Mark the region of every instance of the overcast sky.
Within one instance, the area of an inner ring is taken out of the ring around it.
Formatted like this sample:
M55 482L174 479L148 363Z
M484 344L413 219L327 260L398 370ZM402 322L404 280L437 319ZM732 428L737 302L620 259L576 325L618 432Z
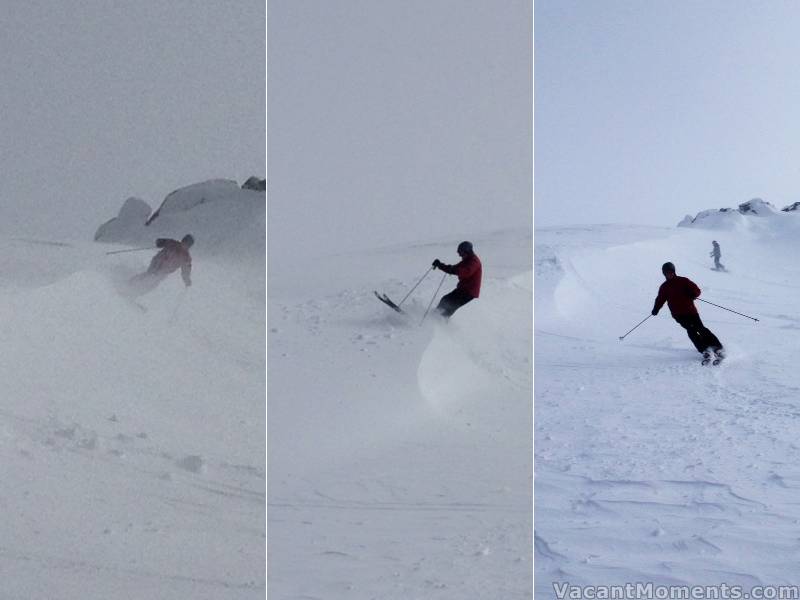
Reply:
M271 251L299 241L319 252L355 245L388 244L403 240L464 239L494 229L531 226L532 8L529 0L349 0L335 3L325 0L271 0L268 9L268 86L269 238Z
M30 0L4 3L0 23L0 144L0 232L91 238L97 225L115 215L126 197L139 196L155 207L175 188L210 178L231 178L241 182L250 175L265 176L265 9L263 0L138 0L134 2Z
M535 0L535 225L629 222L673 226L686 214L704 209L735 205L758 196L782 208L800 198L800 3L785 1L617 1Z

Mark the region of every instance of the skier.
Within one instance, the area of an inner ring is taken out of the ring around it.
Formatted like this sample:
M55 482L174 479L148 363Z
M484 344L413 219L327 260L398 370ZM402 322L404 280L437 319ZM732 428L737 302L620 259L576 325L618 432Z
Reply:
M192 234L187 234L179 241L173 239L163 238L156 239L155 246L162 249L152 259L147 271L133 277L130 281L132 295L137 296L145 294L153 290L170 274L180 268L183 281L187 288L191 286L191 274L192 260L188 250L195 243Z
M674 263L668 262L662 266L662 272L666 280L660 287L651 314L655 316L666 302L674 319L686 330L690 339L698 351L703 355L702 364L708 364L714 354L714 364L718 364L724 357L723 346L715 335L703 325L693 301L700 296L701 291L697 285L686 277L676 276Z
M720 259L721 255L720 247L717 241L712 241L713 249L709 256L714 258L715 265L714 270L725 270L725 266L720 263Z
M438 259L434 260L432 266L452 275L457 275L459 280L456 289L442 297L436 309L447 320L459 308L474 299L479 297L482 275L482 266L479 258L474 252L471 242L463 241L457 246L457 252L462 259L457 265L446 265Z

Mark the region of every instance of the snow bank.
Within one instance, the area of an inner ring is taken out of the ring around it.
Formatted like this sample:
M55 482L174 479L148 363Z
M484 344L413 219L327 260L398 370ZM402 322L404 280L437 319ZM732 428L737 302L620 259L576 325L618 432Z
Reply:
M95 241L108 241L116 243L135 243L138 239L135 233L148 218L152 209L144 200L135 197L131 197L124 202L117 216L111 219L99 227L94 236Z

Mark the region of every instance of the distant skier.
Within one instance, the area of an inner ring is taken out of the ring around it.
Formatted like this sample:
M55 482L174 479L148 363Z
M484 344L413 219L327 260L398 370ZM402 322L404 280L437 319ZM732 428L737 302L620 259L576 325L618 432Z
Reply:
M725 270L725 266L720 263L720 259L721 255L720 247L717 241L712 241L713 249L709 256L713 257L715 265L714 269L719 270Z
M668 262L662 266L662 272L666 280L660 287L651 314L657 315L662 306L667 303L672 316L687 332L690 339L696 348L703 356L702 363L706 364L712 360L713 352L715 365L724 358L724 352L722 344L714 334L703 325L693 301L700 296L701 291L697 285L686 277L676 276L674 263Z
M457 251L462 260L457 265L448 265L443 263L438 259L434 260L432 266L452 275L457 275L459 280L456 289L442 297L436 309L441 315L447 319L459 308L479 296L482 277L482 267L480 259L474 252L471 242L465 241L458 244Z
M191 276L192 260L188 249L195 243L192 234L186 234L181 241L165 238L156 239L155 246L161 249L152 259L147 271L133 277L130 281L132 295L137 296L148 293L154 289L170 274L180 268L183 281L187 288L191 286Z

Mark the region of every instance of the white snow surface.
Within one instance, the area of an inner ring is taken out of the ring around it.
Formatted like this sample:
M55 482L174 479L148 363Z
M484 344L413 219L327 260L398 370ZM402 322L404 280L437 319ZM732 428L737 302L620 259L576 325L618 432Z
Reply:
M374 298L374 289L399 302L437 258L453 264L459 239L396 245L344 253L318 247L316 259L275 260L270 253L268 321L268 597L288 599L529 599L532 594L532 298L531 231L497 231L470 238L485 268L481 297L459 310L447 324L430 317L419 325L443 274L434 270L402 306L405 314L398 314ZM447 276L439 296L455 288L455 278Z
M651 582L657 585L763 585L798 584L800 453L800 371L794 366L800 320L796 309L800 283L797 240L791 214L769 216L770 226L730 231L611 226L536 229L535 254L535 569L537 598L555 597L553 582L587 585ZM702 298L760 319L756 322L697 301L703 321L724 343L729 357L718 367L700 366L699 356L666 307L622 341L617 339L648 315L661 282L660 264L672 260L678 272L699 284ZM711 236L720 242L726 272L712 271Z
M264 257L252 255L234 260L205 252L200 237L194 255L193 287L186 291L177 273L140 301L145 313L116 292L121 281L145 269L153 253L143 252L107 256L104 252L121 247L102 244L2 238L0 242L0 378L3 391L0 412L0 454L4 483L0 501L4 517L0 526L0 597L13 599L214 598L264 598L265 589L265 438Z

